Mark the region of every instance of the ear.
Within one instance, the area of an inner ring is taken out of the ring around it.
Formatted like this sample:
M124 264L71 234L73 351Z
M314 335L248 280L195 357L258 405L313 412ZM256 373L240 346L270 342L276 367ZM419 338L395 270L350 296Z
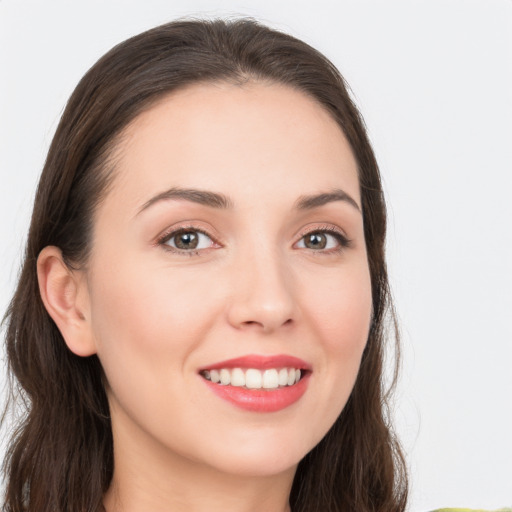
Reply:
M89 294L84 272L70 269L64 261L60 249L54 246L47 246L40 252L37 262L37 271L40 294L45 307L47 311L59 329L69 349L77 355L85 357L96 353L96 349L90 319Z

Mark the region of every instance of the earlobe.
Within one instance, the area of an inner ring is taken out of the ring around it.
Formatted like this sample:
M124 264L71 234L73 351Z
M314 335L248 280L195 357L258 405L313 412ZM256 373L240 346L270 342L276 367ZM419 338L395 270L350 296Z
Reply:
M54 246L47 246L40 252L37 262L37 269L39 288L43 303L47 311L57 326L70 350L77 355L85 357L96 353L96 349L90 321L88 302L89 296L85 278L83 272L70 269L64 261L60 249Z

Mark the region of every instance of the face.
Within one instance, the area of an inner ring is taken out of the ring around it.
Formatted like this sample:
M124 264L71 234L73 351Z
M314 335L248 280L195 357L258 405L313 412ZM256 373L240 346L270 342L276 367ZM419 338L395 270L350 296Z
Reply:
M289 470L320 441L341 412L353 387L368 334L371 311L371 292L355 159L340 128L314 100L285 86L252 84L241 87L223 84L196 85L169 96L141 115L126 129L119 150L113 186L96 212L92 251L87 270L90 327L96 350L106 374L116 450L143 453L146 459L157 458L211 468L228 474L269 475Z

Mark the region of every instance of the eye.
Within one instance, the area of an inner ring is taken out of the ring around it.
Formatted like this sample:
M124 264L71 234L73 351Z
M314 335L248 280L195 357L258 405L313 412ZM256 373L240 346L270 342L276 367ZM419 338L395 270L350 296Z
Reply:
M210 247L214 244L213 240L205 233L197 229L186 228L181 228L165 235L159 242L159 244L166 246L170 249L179 252L184 251L189 252L193 251L194 253L202 249L206 249Z
M350 245L350 241L341 233L332 229L323 229L310 232L302 236L297 245L298 248L304 248L316 251L321 251L334 252L342 250Z

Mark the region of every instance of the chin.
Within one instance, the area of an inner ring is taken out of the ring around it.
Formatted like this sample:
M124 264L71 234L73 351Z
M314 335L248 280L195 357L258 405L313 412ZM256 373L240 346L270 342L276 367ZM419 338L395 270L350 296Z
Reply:
M278 452L270 453L262 452L252 457L245 457L235 456L227 458L220 462L217 461L215 469L224 473L245 477L269 477L292 471L294 472L298 464L304 455L294 457L284 451L279 450Z
M298 431L296 436L288 432L284 433L262 428L262 432L255 433L251 436L232 436L224 442L211 444L209 450L202 453L203 457L207 457L211 466L224 473L242 476L265 477L279 474L290 471L294 471L300 461L317 443L321 439L305 439Z

